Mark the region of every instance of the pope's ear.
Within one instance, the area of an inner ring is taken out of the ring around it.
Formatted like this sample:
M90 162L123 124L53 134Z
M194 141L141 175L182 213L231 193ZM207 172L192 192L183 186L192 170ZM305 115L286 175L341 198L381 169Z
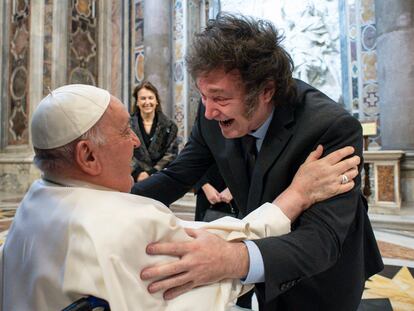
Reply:
M80 140L76 145L75 156L76 162L80 169L85 173L89 175L95 176L100 174L102 169L101 164L99 160L96 146L91 142L87 140Z

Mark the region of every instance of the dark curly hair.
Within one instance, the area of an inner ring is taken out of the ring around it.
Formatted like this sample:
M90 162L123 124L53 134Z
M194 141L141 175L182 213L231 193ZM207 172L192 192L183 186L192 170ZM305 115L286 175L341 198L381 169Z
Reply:
M134 100L131 107L131 114L133 114L138 111L139 111L139 109L136 104L137 102L138 96L138 92L143 88L144 88L153 92L156 98L158 104L156 107L156 112L162 112L161 102L158 90L152 83L146 80L143 80L142 82L135 87L132 93L132 98L133 96Z
M247 95L245 100L247 116L254 111L257 104L258 96L270 80L275 82L275 93L272 99L275 105L289 100L296 94L295 83L292 76L293 62L290 56L281 45L282 37L271 22L263 20L257 20L251 17L223 13L218 15L216 19L209 20L205 29L200 33L196 35L190 50L186 57L188 69L194 79L203 74L222 67L227 73L235 69L239 71Z

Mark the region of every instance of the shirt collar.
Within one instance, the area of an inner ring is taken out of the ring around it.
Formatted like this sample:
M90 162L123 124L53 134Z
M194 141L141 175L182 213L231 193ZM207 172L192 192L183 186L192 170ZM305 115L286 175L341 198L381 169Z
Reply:
M264 139L270 124L273 117L274 111L274 107L272 107L272 110L269 116L266 120L259 128L254 131L250 132L249 134L257 139L262 140Z
M250 135L256 138L256 146L258 151L260 151L262 145L266 134L273 118L274 112L274 107L272 107L272 109L271 113L264 123L256 130L249 133L249 135Z
M98 190L113 191L117 191L112 189L102 186L90 183L85 181L66 178L58 177L53 175L47 174L42 174L42 180L48 183L51 183L59 186L66 187L73 187L86 188Z

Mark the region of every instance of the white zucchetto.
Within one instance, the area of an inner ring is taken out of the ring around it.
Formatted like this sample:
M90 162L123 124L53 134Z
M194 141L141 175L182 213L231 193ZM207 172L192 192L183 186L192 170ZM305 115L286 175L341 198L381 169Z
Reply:
M63 146L78 138L96 124L108 107L110 100L110 93L106 90L89 85L77 84L73 84L60 87L53 91L47 96L41 100L34 112L31 121L31 130L33 146L39 149L51 149Z

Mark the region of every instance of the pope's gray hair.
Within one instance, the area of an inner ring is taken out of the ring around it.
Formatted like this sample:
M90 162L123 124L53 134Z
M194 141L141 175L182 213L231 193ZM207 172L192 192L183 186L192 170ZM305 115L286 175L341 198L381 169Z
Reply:
M34 165L38 168L45 173L50 173L59 174L59 172L62 168L75 167L75 152L77 143L82 140L88 140L98 145L102 145L106 142L106 138L102 132L101 118L95 125L86 132L79 137L71 142L63 146L51 149L39 149L34 147L35 154L34 159Z

